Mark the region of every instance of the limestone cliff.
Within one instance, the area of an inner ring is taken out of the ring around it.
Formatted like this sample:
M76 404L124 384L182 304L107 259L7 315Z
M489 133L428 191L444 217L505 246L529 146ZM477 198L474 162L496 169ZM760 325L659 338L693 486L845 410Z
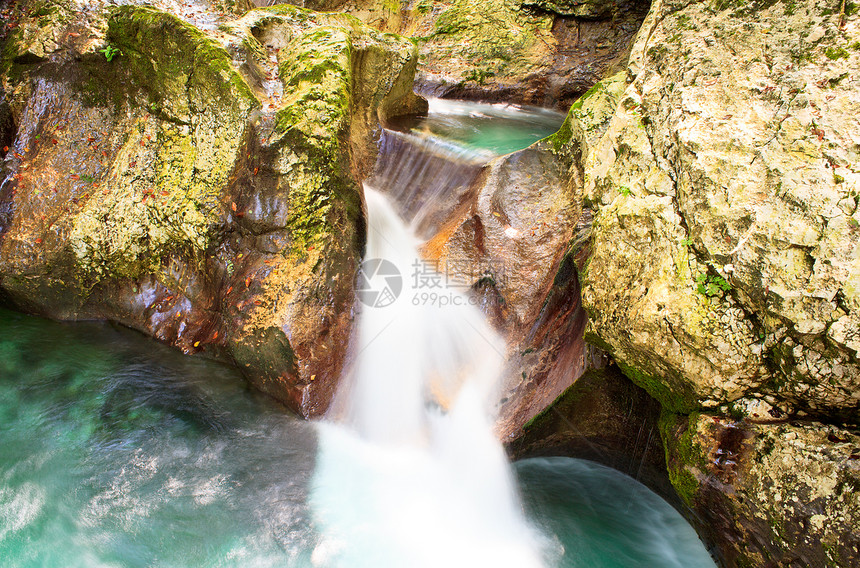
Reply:
M583 303L589 314L587 338L611 353L628 376L661 402L665 413L663 433L673 484L696 514L703 530L715 538L728 565L851 565L858 562L858 497L854 490L859 469L852 430L860 424L860 314L856 289L860 270L858 146L860 90L855 75L860 65L860 19L853 3L807 1L725 2L680 2L656 0L637 38L622 88L610 94L610 82L599 86L574 109L557 139L579 160L585 206L595 210L589 258L581 273ZM588 104L602 99L615 109L609 121Z

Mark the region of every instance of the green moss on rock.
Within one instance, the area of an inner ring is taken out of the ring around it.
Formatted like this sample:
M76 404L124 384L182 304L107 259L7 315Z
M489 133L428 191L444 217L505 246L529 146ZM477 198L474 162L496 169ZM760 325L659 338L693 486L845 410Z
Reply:
M147 7L123 6L112 11L108 21L107 40L121 51L111 63L90 61L90 82L83 82L83 100L93 102L93 94L85 89L95 80L95 89L114 97L115 112L129 113L133 119L117 124L112 137L122 141L116 157L97 190L73 222L70 245L84 271L98 280L108 276L134 278L148 271L156 271L163 255L172 251L186 251L197 257L211 245L223 212L222 195L240 152L250 113L259 104L242 77L231 68L228 54L200 31L169 14Z
M619 367L625 375L659 401L665 410L683 415L691 412L698 407L696 396L686 384L673 385L671 381L654 376L642 371L627 363L617 360Z
M694 472L705 472L707 468L707 459L696 440L696 427L699 417L699 413L692 413L688 417L663 410L659 422L660 433L666 452L666 462L670 480L679 496L687 506L694 507L695 499L700 487L700 481Z
M167 119L184 123L190 122L190 113L204 111L215 101L230 112L245 107L255 98L244 79L231 67L229 54L195 27L166 12L147 7L121 6L115 10L109 18L106 38L110 45L120 49L118 60L129 70L134 86L146 90L149 108L165 114Z

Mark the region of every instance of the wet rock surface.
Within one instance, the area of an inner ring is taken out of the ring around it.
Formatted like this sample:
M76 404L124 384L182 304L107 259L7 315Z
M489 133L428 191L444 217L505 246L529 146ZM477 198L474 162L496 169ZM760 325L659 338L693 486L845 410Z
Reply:
M635 386L613 365L598 369L595 365L548 407L524 426L522 435L508 445L508 450L516 459L546 455L567 455L598 462L618 470L640 481L678 507L682 506L669 480L659 428L660 405L643 390Z
M664 417L661 428L666 445L670 476L681 497L697 513L693 520L702 535L718 543L723 562L730 566L854 566L860 557L856 529L860 507L857 489L860 478L860 437L842 428L811 422L794 422L754 424L711 415L694 414L686 418Z

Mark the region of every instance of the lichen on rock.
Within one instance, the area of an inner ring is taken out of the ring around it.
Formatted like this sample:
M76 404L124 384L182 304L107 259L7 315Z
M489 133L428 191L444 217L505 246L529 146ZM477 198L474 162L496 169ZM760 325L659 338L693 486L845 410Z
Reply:
M854 532L860 515L860 457L857 453L860 439L856 434L837 427L813 423L743 424L719 416L693 414L687 418L663 416L662 429L670 474L675 487L686 503L697 511L699 530L722 543L720 554L727 565L786 565L790 562L811 566L848 566L856 564L860 556L855 542L845 536Z
M585 162L586 198L600 207L595 220L595 252L586 271L585 302L592 316L592 331L610 344L617 356L649 375L687 382L702 405L712 408L750 393L770 394L810 413L856 413L860 399L856 352L849 346L858 315L850 299L858 244L851 230L858 179L851 166L857 127L855 85L840 79L848 61L830 59L826 54L829 44L848 44L857 32L856 17L848 18L845 29L837 29L834 15L823 14L814 2L793 4L771 3L739 19L733 9L704 3L686 6L656 1L631 54L631 82L607 131Z
M717 544L727 565L850 565L857 562L857 497L856 432L860 410L860 364L857 341L860 316L852 296L857 276L857 143L860 135L857 83L848 80L858 63L858 14L811 2L654 2L632 50L623 92L592 92L553 139L557 153L573 155L584 181L584 200L594 210L589 259L580 274L589 323L585 337L612 354L625 374L659 400L664 410L662 429L670 478L706 539ZM616 107L609 121L602 111L592 116L582 110L603 100Z
M69 244L83 269L97 278L118 276L132 278L158 269L163 254L181 249L199 255L211 247L218 236L216 228L225 214L222 192L243 147L236 142L245 139L250 113L260 105L241 76L231 67L228 53L193 27L168 14L150 8L120 7L109 17L106 39L123 53L110 67L109 75L103 78L113 91L125 90L134 104L144 104L147 112L129 120L114 160L102 181L73 223Z

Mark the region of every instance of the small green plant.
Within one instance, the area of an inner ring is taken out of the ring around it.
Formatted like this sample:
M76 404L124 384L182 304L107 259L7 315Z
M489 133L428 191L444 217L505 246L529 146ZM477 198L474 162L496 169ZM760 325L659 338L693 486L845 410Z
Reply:
M87 183L93 183L96 181L95 180L94 176L87 174L80 174L80 176L79 176L81 180Z
M107 61L111 62L113 58L121 53L119 49L111 45L108 45L99 51L104 54Z
M621 194L626 197L631 195L632 192L630 188L626 186L621 186L620 189Z
M471 70L464 74L464 81L473 81L480 85L484 85L488 78L492 77L496 74L490 70L479 69L475 69Z
M691 238L688 237L681 240L680 244L685 247L687 247L691 246L693 242Z
M825 54L828 59L835 60L848 57L848 52L844 48L838 47L829 47L825 49Z
M699 293L711 297L722 296L723 294L731 289L731 285L724 279L721 276L701 273L696 276L696 288Z

